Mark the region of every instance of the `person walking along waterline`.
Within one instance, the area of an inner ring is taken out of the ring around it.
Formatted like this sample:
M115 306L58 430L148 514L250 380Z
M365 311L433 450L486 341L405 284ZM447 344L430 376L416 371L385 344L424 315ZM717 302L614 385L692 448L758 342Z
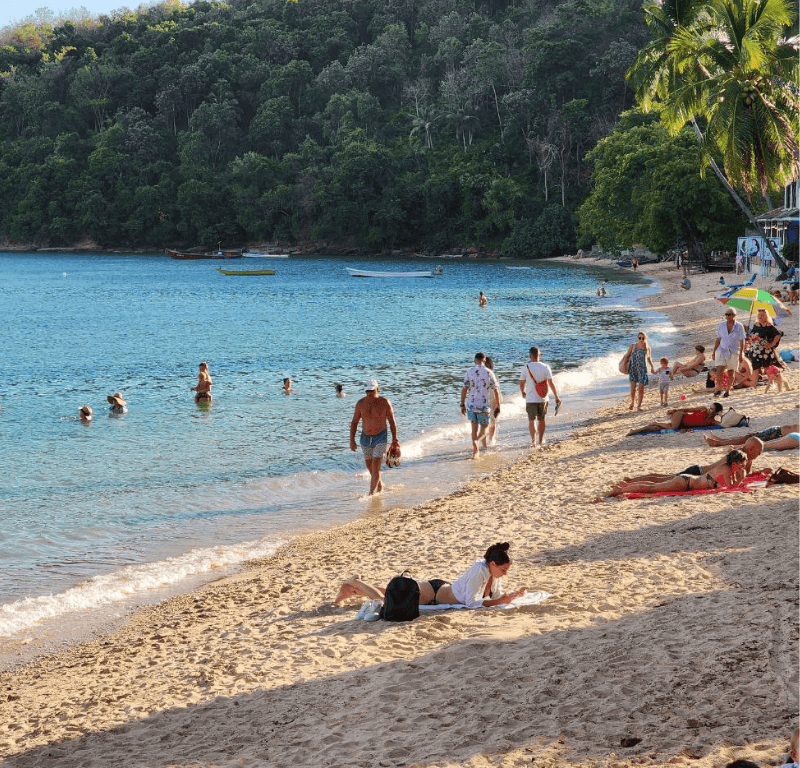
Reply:
M555 398L557 412L561 402L552 378L552 372L549 366L539 361L541 351L535 346L530 348L529 353L530 361L522 371L519 383L520 391L526 402L526 410L529 421L529 431L531 439L531 447L535 448L537 443L536 439L537 433L539 448L544 444L544 436L546 425L545 419L549 400L548 390L552 391Z
M390 401L378 394L378 382L373 379L365 384L366 395L357 402L350 428L350 451L357 451L355 436L359 421L362 421L362 432L360 438L360 444L364 455L365 463L371 477L369 495L382 491L381 466L386 453L388 440L387 423L392 435L392 446L398 445L396 421Z
M479 450L479 441L483 440L490 423L490 412L499 410L500 405L499 394L499 384L495 375L492 371L485 367L485 356L484 352L477 352L474 358L474 365L465 375L460 397L460 410L466 414L471 424L471 436L473 452L473 458L477 457Z

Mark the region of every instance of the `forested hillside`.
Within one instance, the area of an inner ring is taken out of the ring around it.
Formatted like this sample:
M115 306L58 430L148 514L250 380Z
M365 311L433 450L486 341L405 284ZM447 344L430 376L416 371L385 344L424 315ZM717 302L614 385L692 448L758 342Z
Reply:
M575 247L574 214L588 192L591 168L583 158L633 104L623 76L646 38L640 0L297 0L239 0L182 4L176 0L121 16L54 27L30 25L5 34L0 59L0 238L56 246L89 239L101 245L234 244L263 240L321 240L380 248L410 246L442 250L458 243L503 248L507 252L540 257Z

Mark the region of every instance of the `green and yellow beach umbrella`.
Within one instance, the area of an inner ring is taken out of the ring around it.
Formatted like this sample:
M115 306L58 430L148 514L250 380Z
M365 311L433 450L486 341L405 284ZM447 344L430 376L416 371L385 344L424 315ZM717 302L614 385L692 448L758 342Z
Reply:
M771 294L764 290L752 287L743 287L727 295L725 294L715 297L720 302L735 309L752 313L764 309L771 317L775 317L777 312L776 307L781 303Z

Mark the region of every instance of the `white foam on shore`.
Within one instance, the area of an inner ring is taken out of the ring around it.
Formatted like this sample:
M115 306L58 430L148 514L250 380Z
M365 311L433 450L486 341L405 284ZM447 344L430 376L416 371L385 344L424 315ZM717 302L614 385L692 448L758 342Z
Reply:
M199 548L154 562L128 566L92 578L63 592L23 599L0 607L0 638L7 639L55 619L74 618L111 605L121 606L133 600L152 602L164 598L169 588L174 593L190 589L199 577L205 580L252 559L270 556L280 544L274 531L269 537L242 543ZM397 490L377 502L384 511L396 504L404 506L446 494L478 473L492 470L500 463L511 463L530 447L525 404L515 385L511 394L506 393L499 422L500 436L497 450L476 467L462 461L469 450L469 422L454 411L452 421L424 431L402 442L404 470L386 474L387 483ZM624 396L629 380L618 371L624 349L554 372L554 382L565 401L563 411L548 416L548 435L557 440L570 436L576 422L606 400ZM215 500L215 510L262 507L266 494L271 505L282 509L317 508L313 501L320 489L329 504L331 497L353 494L353 471L340 470L301 472L279 478L250 479L227 503L224 497ZM675 328L663 315L653 314L647 326L652 345L674 344ZM362 464L356 472L362 485L366 474ZM344 504L341 510L347 518L354 512ZM206 508L206 499L197 505Z
M270 556L281 543L267 540L231 546L195 549L181 555L155 562L123 567L110 573L99 575L61 593L28 598L0 606L0 638L7 638L44 621L72 613L90 610L127 600L132 597L155 590L162 590L192 577L219 571L251 559Z

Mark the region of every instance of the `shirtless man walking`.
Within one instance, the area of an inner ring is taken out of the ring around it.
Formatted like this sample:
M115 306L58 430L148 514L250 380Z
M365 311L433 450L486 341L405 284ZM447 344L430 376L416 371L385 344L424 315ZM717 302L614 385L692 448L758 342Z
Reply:
M363 422L360 442L366 465L371 477L369 495L383 491L381 467L387 448L387 421L392 434L392 446L398 444L396 422L390 401L378 394L378 382L373 379L365 384L366 395L357 402L350 428L350 450L357 451L355 436L359 421Z

